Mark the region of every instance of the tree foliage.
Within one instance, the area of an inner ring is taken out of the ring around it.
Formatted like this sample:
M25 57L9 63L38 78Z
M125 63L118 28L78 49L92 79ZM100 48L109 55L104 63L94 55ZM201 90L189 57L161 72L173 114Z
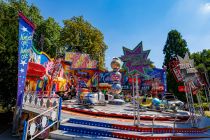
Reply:
M210 49L206 50L208 49L204 49L203 51L194 53L191 54L191 58L194 59L194 63L195 63L197 69L202 72L206 72L208 75L209 78L210 76Z
M64 21L64 26L63 30L53 18L49 17L48 19L44 20L40 13L39 9L33 5L29 5L26 0L8 0L6 1L0 1L0 67L1 65L0 74L0 103L3 102L5 106L14 105L16 99L17 89L17 79L18 41L18 12L20 11L29 19L36 25L36 28L33 40L34 44L37 49L45 52L52 57L56 57L56 52L65 51L64 47L60 46L64 45L72 48L72 51L78 51L84 53L89 53L93 59L97 59L100 63L100 67L104 65L105 50L108 49L104 42L104 38L102 33L88 22L81 17L73 17L72 19ZM62 33L62 38L60 37Z
M83 19L83 17L79 16L81 17L74 17L69 20L64 20L64 27L61 32L61 40L62 44L72 51L77 52L81 52L85 53L90 54L91 58L95 60L99 61L99 65L100 67L104 67L105 56L105 52L107 48L106 44L104 42L104 37L102 33L96 28L94 27L88 22Z
M43 19L38 9L33 5L28 5L26 1L19 1L13 0L7 2L1 1L0 4L0 67L1 65L0 74L0 101L3 101L4 105L8 106L15 103L16 96L17 90L17 65L18 55L17 57L18 51L18 11L21 11L32 20L35 24L39 24L42 20Z
M59 25L53 18L50 17L46 20L45 20L40 24L38 26L35 33L34 38L34 43L37 49L41 51L43 51L48 54L52 57L55 57L61 47L60 41L60 37L61 27Z
M165 46L164 47L163 52L164 56L165 54L164 61L163 65L168 66L169 63L171 59L178 55L182 57L184 57L185 53L189 51L187 47L187 43L182 37L180 33L176 30L171 30L168 34L168 35ZM180 84L181 83L177 83L173 75L169 69L169 67L167 67L167 90L170 92L174 93L179 99L184 100L185 100L185 94L181 93L178 92L178 87Z

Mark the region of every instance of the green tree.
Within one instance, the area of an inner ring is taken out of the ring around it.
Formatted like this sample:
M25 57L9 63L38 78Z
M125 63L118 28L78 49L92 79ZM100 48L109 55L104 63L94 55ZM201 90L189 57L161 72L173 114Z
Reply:
M194 63L195 63L197 69L201 72L208 74L207 76L209 79L210 75L210 49L207 50L207 49L202 50L204 51L192 53L190 57L193 59L194 59Z
M26 1L22 0L23 1L10 0L12 1L3 2L5 1L0 1L0 67L1 65L0 74L0 101L4 103L5 106L9 107L12 103L13 106L15 103L17 92L17 62L18 58L17 54L18 50L18 11L21 11L30 19L37 25L42 22L43 19L38 9L33 5L28 5Z
M164 45L163 54L165 55L164 60L164 61L163 65L167 67L171 59L178 55L182 57L184 57L185 53L189 51L187 47L187 43L182 37L180 33L176 30L171 30L168 34L168 35L165 46ZM173 93L181 100L185 100L185 94L181 93L178 92L178 86L180 85L184 85L181 83L177 83L174 77L169 68L168 66L167 68L167 87L168 91Z
M192 53L190 57L193 59L194 59L194 63L199 72L201 72L204 77L205 75L204 79L205 78L209 80L210 80L209 78L210 76L210 49L206 50L208 49L205 49L200 52L198 52ZM202 100L205 101L206 101L206 96L204 90L202 91L200 91Z
M105 56L105 52L107 48L107 46L104 42L104 37L102 33L96 28L92 26L89 22L84 20L82 16L78 17L74 17L69 20L64 20L64 27L61 32L61 41L63 45L75 52L80 52L90 54L91 58L98 61L99 63L99 67L104 67Z
M34 36L34 43L37 49L41 51L43 51L48 54L52 57L54 57L56 56L56 52L59 52L59 50L61 47L60 41L60 37L61 27L59 25L53 18L50 17L46 20L45 20L38 26Z

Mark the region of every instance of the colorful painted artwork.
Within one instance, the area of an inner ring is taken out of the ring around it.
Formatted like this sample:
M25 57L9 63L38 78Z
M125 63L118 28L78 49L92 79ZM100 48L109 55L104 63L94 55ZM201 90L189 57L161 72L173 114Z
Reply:
M97 61L93 60L91 60L89 55L88 54L84 54L72 52L66 52L65 57L65 61L68 61L72 63L71 65L71 69L83 69L81 68L88 69L96 69L97 67Z
M164 69L154 68L153 67L151 72L150 70L147 74L150 76L150 79L158 79L155 81L158 81L159 88L158 86L159 90L160 91L164 91L165 94L167 90L166 75L166 73Z
M30 51L30 55L29 62L30 62L42 65L46 68L49 62L53 62L53 58L52 60L46 53L42 52L38 52L34 47L33 45L32 48Z
M111 77L109 72L102 72L104 73L100 73L99 76L99 83L107 83L111 84L112 82Z
M166 91L166 81L165 70L163 69L153 68L152 71L148 72L147 74L149 77L149 79L146 79L141 82L141 89L144 91L149 91L153 94L161 93L165 93Z

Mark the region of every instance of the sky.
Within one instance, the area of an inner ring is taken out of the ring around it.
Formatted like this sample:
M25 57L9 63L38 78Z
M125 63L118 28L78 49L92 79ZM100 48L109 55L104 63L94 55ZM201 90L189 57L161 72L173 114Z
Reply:
M83 16L85 20L89 21L92 25L100 30L104 36L104 41L108 46L106 53L106 67L110 69L110 63L113 57L119 57L123 55L122 47L124 46L130 49L134 49L138 43L143 42L143 50L151 50L151 51L148 57L153 61L156 67L161 68L164 60L163 50L167 37L168 32L173 29L179 30L183 38L187 41L188 47L191 53L201 51L204 49L210 49L210 0L28 0L29 4L34 4L39 8L42 16L46 19L52 17L63 27L63 20L72 18L74 16Z

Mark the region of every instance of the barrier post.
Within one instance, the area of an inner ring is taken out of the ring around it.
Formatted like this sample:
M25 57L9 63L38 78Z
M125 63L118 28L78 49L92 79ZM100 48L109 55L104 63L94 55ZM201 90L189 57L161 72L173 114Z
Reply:
M28 122L26 121L24 121L24 128L22 138L22 140L27 140L28 126Z
M57 130L59 128L61 116L62 102L62 98L59 97L59 101L58 112L57 120L58 120L57 126Z
M155 115L153 116L152 125L152 135L153 137L154 129L154 122L157 116Z
M173 136L175 136L175 124L177 119L177 115L176 114L173 126Z

